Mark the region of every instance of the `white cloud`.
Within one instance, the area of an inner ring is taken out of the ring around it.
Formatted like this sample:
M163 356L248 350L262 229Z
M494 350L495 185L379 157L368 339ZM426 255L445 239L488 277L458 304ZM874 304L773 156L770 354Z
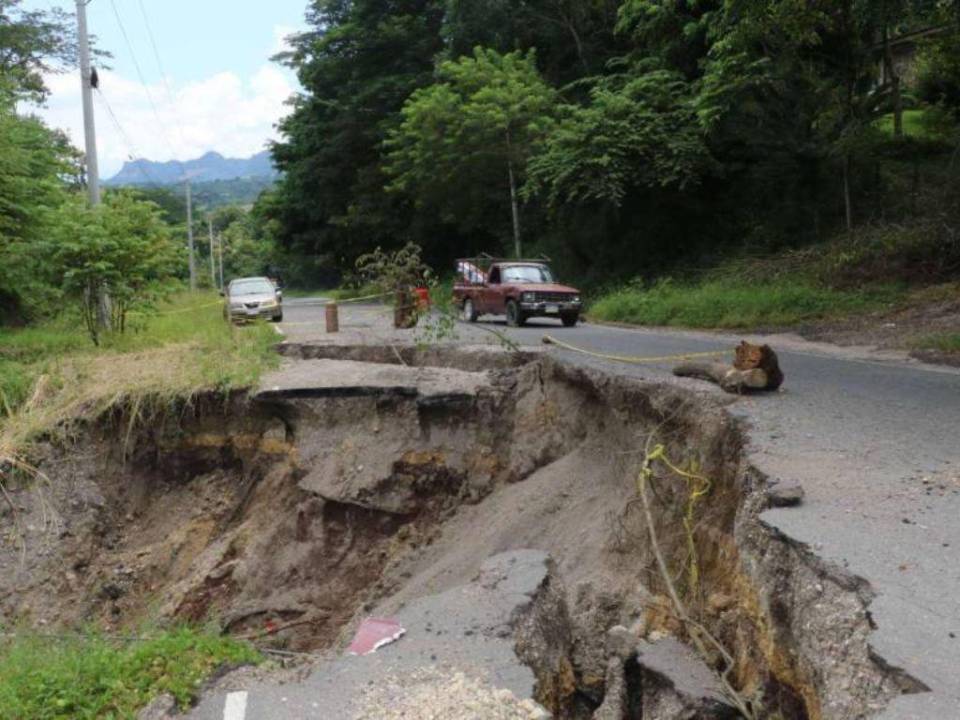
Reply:
M278 137L274 126L290 109L284 103L295 91L294 80L277 66L266 64L246 81L233 72L221 72L203 80L176 87L171 84L169 95L162 81L148 85L149 94L139 83L110 71L100 71L100 93L95 91L95 111L101 176L112 177L131 156L158 161L193 159L212 149L228 157L245 157L263 150L267 141ZM66 131L76 147L83 148L83 127L78 76L72 74L47 77L51 94L46 106L36 111L50 125ZM112 120L107 105L112 109L118 123Z

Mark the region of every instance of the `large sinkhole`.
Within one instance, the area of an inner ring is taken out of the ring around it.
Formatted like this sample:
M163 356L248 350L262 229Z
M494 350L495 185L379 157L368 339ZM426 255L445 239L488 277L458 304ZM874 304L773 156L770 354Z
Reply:
M47 479L9 488L28 529L24 553L3 554L0 620L49 627L95 623L118 629L158 618L217 622L224 631L297 652L340 649L358 619L383 602L400 603L471 580L485 559L511 549L539 549L552 557L554 602L541 626L549 657L518 645L518 653L536 671L538 699L560 718L739 717L726 699L696 689L695 678L721 675L759 718L865 718L899 693L921 688L870 652L869 590L863 583L832 571L806 550L771 530L758 517L768 502L766 482L744 459L742 430L719 405L672 386L638 382L577 368L546 357L464 349L287 347L293 361L277 385L227 397L213 395L133 413L119 409L95 424L38 446L34 460ZM654 460L646 509L638 498L637 476L654 445L670 463L708 482L693 481ZM651 541L651 530L690 622L679 620ZM644 653L611 649L617 633L649 649ZM694 626L717 644L691 642Z

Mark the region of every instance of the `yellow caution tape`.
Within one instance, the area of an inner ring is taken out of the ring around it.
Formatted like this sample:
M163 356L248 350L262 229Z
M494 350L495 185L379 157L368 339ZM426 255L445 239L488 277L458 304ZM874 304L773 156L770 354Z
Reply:
M342 300L334 300L327 303L328 304L338 304L336 305L346 304L387 297L395 293L379 293L377 294Z
M618 362L633 364L655 363L704 357L716 357L727 355L729 351L717 351L679 354L660 356L629 356L601 353L566 343L546 334L542 339L542 343L555 345L564 349L602 359Z
M129 314L136 315L165 315L192 312L202 309L222 305L224 301L220 300L202 305L179 309L152 313L141 311L130 311Z

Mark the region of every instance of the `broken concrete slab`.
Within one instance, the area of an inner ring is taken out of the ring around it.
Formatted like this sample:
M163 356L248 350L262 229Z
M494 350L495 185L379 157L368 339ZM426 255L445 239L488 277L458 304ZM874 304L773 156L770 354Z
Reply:
M492 388L488 373L437 367L411 367L406 365L327 359L295 361L287 361L280 370L265 377L253 400L268 403L283 401L291 405L298 418L308 418L297 438L300 466L306 469L299 487L322 498L398 515L408 515L418 507L417 498L435 489L457 496L467 472L484 452L459 434L458 423L442 429L424 420L424 416L475 410L479 396Z
M676 720L680 718L697 718L703 720L724 720L739 717L737 711L725 700L716 674L687 646L672 637L666 637L654 642L642 640L637 643L637 656L636 661L642 672L643 716L646 720Z
M397 613L397 621L407 629L406 636L370 655L337 657L318 666L304 682L288 686L260 683L248 687L247 720L310 718L329 720L351 720L358 717L388 717L386 707L380 715L369 715L371 702L379 697L378 679L389 679L394 691L403 691L405 677L410 679L410 685L422 685L424 677L450 678L460 673L493 689L508 690L516 700L532 701L536 681L533 671L519 660L514 651L515 633L545 588L549 587L550 563L546 553L520 549L489 558L474 581L437 595L421 598ZM206 696L187 716L195 720L221 720L226 694L222 692ZM547 716L530 701L530 717Z
M317 359L293 362L285 361L280 368L264 377L255 396L262 399L304 397L348 397L384 395L413 396L425 398L442 397L469 397L490 384L486 373L439 367L413 367L400 364L381 364L348 360Z

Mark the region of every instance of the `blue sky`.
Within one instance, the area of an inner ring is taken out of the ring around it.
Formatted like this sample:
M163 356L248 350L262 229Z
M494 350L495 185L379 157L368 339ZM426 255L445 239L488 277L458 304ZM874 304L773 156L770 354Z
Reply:
M87 9L90 32L98 37L98 46L113 52L112 70L101 72L101 94L95 98L101 172L105 178L115 173L126 159L143 156L155 160L188 159L212 149L231 156L246 156L258 151L276 135L274 125L286 111L284 101L297 89L294 76L268 59L282 47L282 37L304 28L305 0L92 0ZM77 145L83 141L78 77L74 74L50 76L51 99L39 112L50 124L66 130ZM72 0L23 0L24 9L44 9L56 6L73 11ZM162 76L149 39L141 4L152 29L166 78ZM118 22L114 6L125 29L146 84L144 88Z

